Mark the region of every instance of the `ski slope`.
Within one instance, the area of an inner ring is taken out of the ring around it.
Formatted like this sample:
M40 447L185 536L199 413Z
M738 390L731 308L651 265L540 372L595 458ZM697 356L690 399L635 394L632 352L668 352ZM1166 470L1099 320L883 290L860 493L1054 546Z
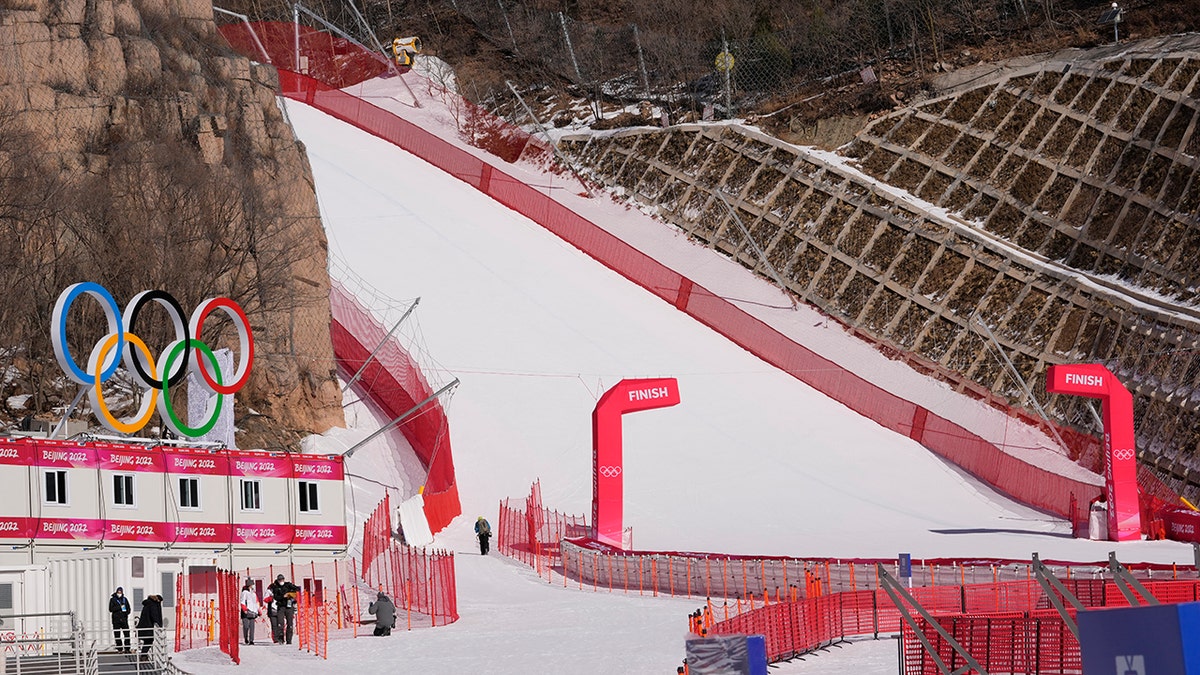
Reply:
M330 661L267 646L243 649L244 664L254 670L285 667L297 674L339 671L351 665L362 672L466 673L669 673L682 657L687 615L701 601L616 595L552 586L512 560L478 556L471 528L477 514L495 519L498 501L527 494L531 482L540 478L545 505L569 512L591 513L591 412L599 395L625 377L677 377L683 402L675 407L625 417L625 525L633 527L635 548L807 557L981 556L1099 561L1114 549L1122 561L1191 562L1191 547L1171 542L1092 542L1070 539L1067 523L1007 500L901 435L891 433L765 363L551 235L536 224L405 152L299 103L287 102L288 115L308 151L332 257L382 293L395 298L419 297L421 339L444 370L462 381L447 407L463 515L437 536L437 546L457 551L459 622L448 627L330 644ZM885 640L782 666L778 673L896 673L895 642ZM207 650L179 655L180 666L194 673L231 672L225 656ZM346 461L348 472L376 476L391 459L370 447ZM713 276L745 274L735 264L710 253L703 264ZM640 228L668 228L639 214L606 208L604 217L626 217ZM361 515L375 505L364 496L354 507ZM678 246L693 248L684 237L672 237ZM420 477L402 481L413 492ZM379 424L363 415L358 425Z

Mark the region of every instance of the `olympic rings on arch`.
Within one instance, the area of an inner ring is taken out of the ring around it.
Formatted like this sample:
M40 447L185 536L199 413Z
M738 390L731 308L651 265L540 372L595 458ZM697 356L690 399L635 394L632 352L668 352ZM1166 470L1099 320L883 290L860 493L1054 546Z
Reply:
M59 295L52 317L52 338L56 359L68 378L89 388L89 398L102 424L112 431L130 434L144 428L157 407L164 424L180 435L194 438L208 433L216 423L225 396L231 396L246 384L253 361L254 345L249 321L241 307L229 298L217 297L204 300L186 321L183 310L175 298L164 291L148 290L135 294L122 314L112 295L103 287L93 282L81 282L68 287ZM72 305L81 295L87 295L101 304L107 324L108 332L93 348L86 371L80 368L70 351L66 333L67 317ZM199 338L205 319L216 309L225 312L238 329L239 361L235 375L229 385L211 348ZM170 387L179 385L188 370L197 374L207 389L218 395L209 403L203 424L191 428L177 417L170 405ZM145 390L140 407L131 423L115 419L104 400L101 385L111 378L122 363ZM168 311L176 337L156 361L144 341L132 331L140 311L150 302L155 302Z

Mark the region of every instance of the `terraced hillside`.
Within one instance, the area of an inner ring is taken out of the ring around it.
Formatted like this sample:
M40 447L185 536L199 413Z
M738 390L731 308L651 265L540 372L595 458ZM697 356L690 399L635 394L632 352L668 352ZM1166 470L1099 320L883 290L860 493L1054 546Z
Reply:
M1135 395L1139 457L1188 497L1200 493L1200 309L1195 301L1200 269L1200 128L1200 36L1189 35L1087 51L1068 51L982 73L970 82L876 119L835 155L795 146L737 125L681 126L566 138L562 144L595 178L650 206L692 236L728 254L914 364L982 397L1028 407L1027 388L1053 417L1080 431L1098 435L1099 423L1082 398L1047 396L1044 389L1045 366L1067 362L1100 362L1119 375Z

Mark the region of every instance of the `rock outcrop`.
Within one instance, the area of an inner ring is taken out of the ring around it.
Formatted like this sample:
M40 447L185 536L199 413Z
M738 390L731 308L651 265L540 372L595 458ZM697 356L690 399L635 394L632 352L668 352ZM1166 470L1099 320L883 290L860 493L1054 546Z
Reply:
M54 295L71 282L88 279L103 283L122 304L139 289L160 288L178 297L188 313L204 297L229 294L247 310L254 331L257 361L249 384L236 396L240 447L291 449L300 436L344 424L329 335L327 248L307 159L276 99L277 76L272 67L251 62L228 49L215 26L211 1L203 0L0 0L0 223L10 241L0 246L12 273L0 279L0 352L4 365L36 363L6 385L2 399L21 394L22 410L6 409L9 419L59 410L76 392L59 384L46 337ZM232 345L237 336L215 324L206 342ZM92 346L83 336L75 354L81 363Z

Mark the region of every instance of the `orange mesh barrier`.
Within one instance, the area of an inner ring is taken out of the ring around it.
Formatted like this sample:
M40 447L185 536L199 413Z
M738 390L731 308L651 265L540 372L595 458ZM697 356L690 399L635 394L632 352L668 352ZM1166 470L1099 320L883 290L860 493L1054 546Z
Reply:
M539 575L549 578L552 570L561 571L563 566L560 545L562 539L584 536L589 532L585 517L562 513L544 507L541 501L540 481L532 485L530 494L522 503L507 499L500 504L496 535L496 548L501 554L518 560L535 569Z
M417 549L401 544L392 537L389 500L386 496L364 525L363 559L360 574L367 588L386 592L394 601L399 615L402 611L411 628L414 613L425 616L432 626L445 625L458 620L454 558L453 552Z
M175 652L218 644L221 651L229 655L234 663L240 663L239 645L241 632L238 576L234 573L219 569L214 571L192 572L179 575L176 585Z

